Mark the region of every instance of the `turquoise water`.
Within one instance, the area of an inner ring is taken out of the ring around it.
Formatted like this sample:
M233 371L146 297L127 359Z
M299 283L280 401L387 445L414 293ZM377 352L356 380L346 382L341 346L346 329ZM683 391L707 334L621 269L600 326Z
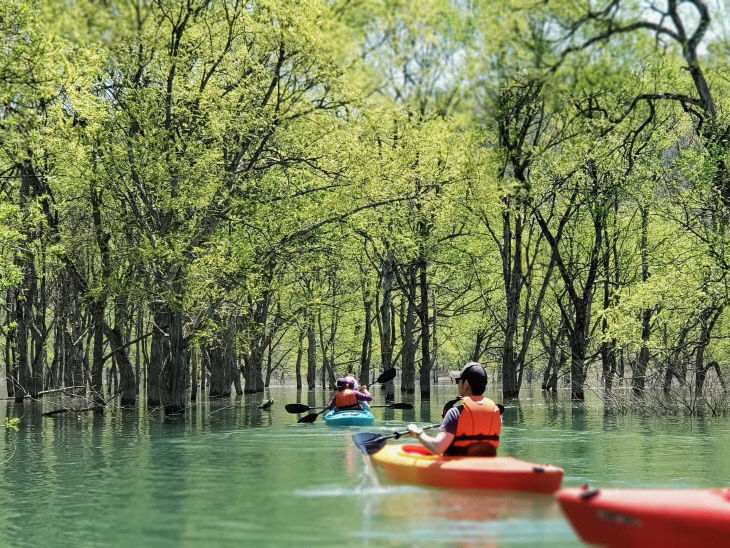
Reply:
M7 402L0 416L22 417L18 432L5 429L0 436L0 480L4 496L0 502L0 546L354 546L581 546L551 496L438 489L382 482L371 470L368 461L352 443L351 434L363 431L390 433L413 421L425 424L439 421L443 403L452 397L454 385L438 385L430 402L410 400L416 407L408 412L373 408L377 421L369 427L328 427L321 418L312 424L296 424L297 416L286 413L284 404L298 401L321 406L330 395L277 387L261 394L195 404L183 417L165 418L158 412L112 409L104 414L60 415L56 418L42 417L39 412L55 408L52 401L18 406ZM549 462L565 469L564 486L701 487L730 485L730 429L727 418L709 419L620 417L604 412L600 401L589 399L585 406L571 404L568 393L560 393L557 401L546 400L540 391L524 391L519 402L506 405L500 453L539 463ZM255 408L268 398L276 400L270 411Z

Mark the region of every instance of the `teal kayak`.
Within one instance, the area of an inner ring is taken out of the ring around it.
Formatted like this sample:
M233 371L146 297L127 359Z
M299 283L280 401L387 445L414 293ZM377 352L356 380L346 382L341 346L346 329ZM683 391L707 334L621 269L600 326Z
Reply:
M327 424L334 426L349 426L368 425L372 424L374 420L374 416L370 410L366 409L349 409L341 411L331 410L325 414L324 419Z

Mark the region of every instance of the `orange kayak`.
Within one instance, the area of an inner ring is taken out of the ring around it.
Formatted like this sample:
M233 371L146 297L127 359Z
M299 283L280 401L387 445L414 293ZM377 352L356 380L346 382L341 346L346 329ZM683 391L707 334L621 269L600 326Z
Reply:
M560 490L556 496L563 511L580 537L585 542L619 547L660 546L730 546L730 489L593 489L586 487Z
M442 487L526 491L542 493L551 493L559 489L563 474L563 469L548 464L540 465L516 459L512 457L445 457L432 454L421 445L398 445L390 444L370 456L374 464L388 478L402 482Z

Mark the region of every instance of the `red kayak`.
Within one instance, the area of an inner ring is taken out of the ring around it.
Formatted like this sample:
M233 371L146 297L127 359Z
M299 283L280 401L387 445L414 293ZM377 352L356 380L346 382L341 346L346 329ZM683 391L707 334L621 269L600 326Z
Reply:
M561 508L582 540L589 543L620 547L661 546L730 547L730 488L700 489L595 489L587 487L562 489L556 495Z

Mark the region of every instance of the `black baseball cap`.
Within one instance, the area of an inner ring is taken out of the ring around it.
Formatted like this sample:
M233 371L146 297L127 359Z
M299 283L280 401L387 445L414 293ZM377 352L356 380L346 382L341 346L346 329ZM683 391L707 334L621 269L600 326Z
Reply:
M469 362L459 371L454 371L450 372L450 377L454 380L462 379L467 381L471 384L478 383L487 384L487 374L483 366L477 362Z

